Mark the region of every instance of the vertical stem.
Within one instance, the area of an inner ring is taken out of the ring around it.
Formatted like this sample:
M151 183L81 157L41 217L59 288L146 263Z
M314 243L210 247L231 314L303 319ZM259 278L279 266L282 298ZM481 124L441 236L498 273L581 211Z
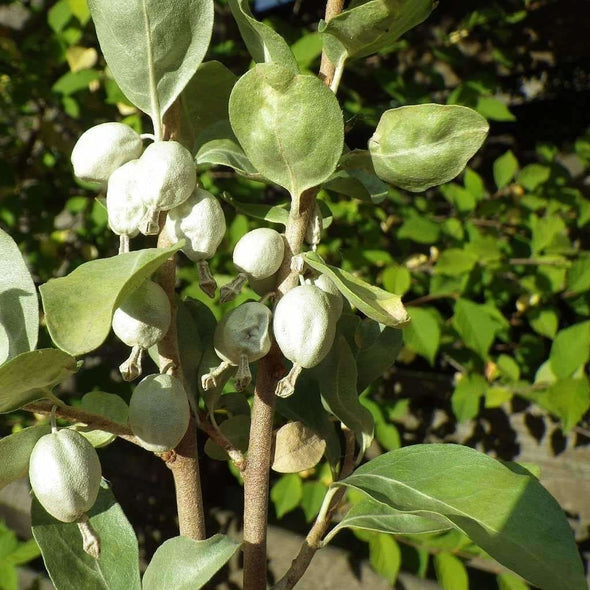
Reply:
M247 465L244 477L244 590L263 590L266 586L266 539L268 516L268 503L274 407L276 386L283 374L282 355L275 343L269 354L259 361L255 393L252 410L252 419L249 442ZM279 271L278 292L279 297L298 284L297 274L291 271L291 262L293 255L300 254L309 220L314 209L318 188L311 188L299 196L293 196L288 221L285 232L286 242L286 249L282 265ZM323 53L319 76L328 87L332 82L335 70L329 59ZM344 0L327 0L325 17L327 21L343 9Z
M191 415L188 428L183 438L172 453L166 453L168 467L172 470L175 485L180 534L196 540L206 539L205 521L197 449L197 436L195 418ZM176 313L177 309L175 289L176 279L176 266L175 257L171 256L160 268L158 275L158 281L168 296L171 309L171 320L170 327L166 335L158 344L159 366L167 368L167 372L184 381L177 336L176 323ZM164 126L165 139L172 139L179 134L179 109L175 102L165 115ZM165 248L171 245L166 233L161 231L158 240L158 248Z
M281 356L275 344L269 354L259 361L252 415L247 466L244 476L244 577L243 586L244 590L260 590L266 588L266 546L268 511L268 495L272 441L273 417L276 397L275 390L278 381L282 375Z

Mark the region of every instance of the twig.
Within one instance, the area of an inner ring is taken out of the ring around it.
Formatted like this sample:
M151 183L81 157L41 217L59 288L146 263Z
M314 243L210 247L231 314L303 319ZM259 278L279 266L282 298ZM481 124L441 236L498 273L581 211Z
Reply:
M260 590L266 587L266 543L268 512L268 503L273 421L276 386L283 373L282 355L275 343L268 355L259 361L257 379L252 410L252 419L248 451L248 462L244 477L244 590ZM298 275L291 271L291 261L293 256L300 253L309 221L314 208L318 189L312 188L293 198L285 231L286 247L283 262L279 271L277 299L298 284ZM333 80L335 67L323 52L319 76L329 88ZM331 19L343 9L343 0L327 0L325 20Z
M198 427L210 437L212 441L224 449L236 467L240 471L245 471L247 464L247 460L241 451L235 447L227 437L210 422L207 412L199 410L198 415L199 420Z
M275 391L277 384L283 373L280 350L275 344L269 354L259 361L252 415L249 442L248 464L244 476L244 575L243 586L244 590L259 590L266 587L266 548L268 505L268 495L271 457L274 409L276 398Z
M111 420L101 415L85 411L71 406L63 405L55 406L53 402L42 401L38 401L26 405L21 409L37 414L50 415L53 407L55 410L55 415L59 418L74 422L82 423L93 429L109 432L134 444L140 444L129 427Z
M206 539L205 520L197 449L197 430L194 418L191 414L187 432L173 452L163 454L167 466L171 469L175 484L180 534L196 540ZM171 309L171 321L167 335L158 343L159 367L167 367L167 372L184 381L178 345L176 325L176 297L175 293L176 273L176 264L174 254L160 267L157 277L159 283L167 294ZM175 139L179 136L180 118L180 107L177 100L164 116L163 130L165 139ZM166 248L172 244L165 232L161 231L158 240L158 248Z
M328 507L320 511L313 526L309 532L297 556L284 576L274 585L273 590L291 590L304 574L317 550L322 547L322 539L330 524L332 516L337 509L346 491L344 487L339 487L333 494L331 498L327 497ZM342 468L339 475L339 479L344 479L353 471L355 463L355 434L347 428L343 427L345 439L345 455Z

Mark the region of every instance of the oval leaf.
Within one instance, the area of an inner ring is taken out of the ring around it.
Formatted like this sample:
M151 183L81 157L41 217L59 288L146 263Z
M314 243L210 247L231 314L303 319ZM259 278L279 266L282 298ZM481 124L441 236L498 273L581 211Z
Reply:
M323 23L320 27L328 54L333 63L338 63L343 57L361 57L369 55L390 46L407 31L426 19L432 10L434 4L432 0L373 0L360 3L332 18L327 24Z
M296 73L299 72L298 64L291 50L285 40L269 26L256 20L251 13L248 0L228 0L231 10L247 48L254 61L259 63L270 62L276 63Z
M410 446L384 454L362 466L350 476L336 485L344 485L360 490L371 498L397 510L413 513L430 513L446 519L499 562L545 590L584 590L586 586L583 569L571 529L558 503L534 477L520 469L514 469L470 448L451 444L430 444Z
M41 349L35 351L27 352L17 356L0 367L0 413L5 413L13 411L33 401L40 399L45 395L43 391L51 388L67 379L77 371L77 361L71 356L57 349Z
M49 425L37 425L22 430L14 434L5 437L0 440L0 455L3 459L0 465L0 489L13 481L26 476L28 472L29 461L30 455L37 441L51 430Z
M300 422L291 422L281 427L276 433L275 442L275 448L272 469L277 472L284 473L297 473L312 468L321 460L326 448L326 442L312 430Z
M75 356L85 354L95 349L103 343L110 331L112 315L118 303L122 301L163 264L169 256L184 246L184 240L167 249L152 248L118 255L114 257L90 261L80 266L67 276L51 280L40 288L48 329L54 343L61 349Z
M220 424L219 429L232 444L236 448L244 453L248 447L250 427L250 415L239 414L229 418ZM210 439L208 439L205 444L204 450L209 457L216 460L226 461L230 458L225 450Z
M431 187L450 181L462 171L469 160L481 146L489 130L488 122L478 113L466 107L453 105L422 104L387 110L382 116L375 132L369 142L369 148L377 175L383 180L393 185L412 192L421 192Z
M222 534L217 534L210 538L202 541L196 541L187 537L180 536L167 540L158 548L146 570L143 579L142 590L161 590L165 588L174 588L174 590L197 590L205 585L229 560L236 552L240 548L241 544Z
M0 229L0 364L17 355L34 349L37 343L39 320L39 310L37 296L34 284L25 262L15 242L7 233Z
M335 169L343 149L343 117L337 100L332 92L316 77L297 74L276 64L258 64L237 82L230 97L229 109L231 125L246 155L258 171L265 177L288 190L295 199L306 189L318 185L329 177Z
M327 274L334 282L341 293L350 303L372 319L384 325L400 329L409 323L410 318L401 301L401 297L369 284L348 272L325 263L316 252L307 252L303 254L306 263L319 272Z
M96 502L88 513L91 525L101 538L101 551L99 559L95 559L84 552L81 534L76 523L64 523L55 519L44 510L36 499L32 500L32 533L41 550L46 568L55 587L59 589L110 590L140 590L140 581L138 563L139 559L137 539L131 526L108 486L103 480Z
M196 72L206 52L212 32L214 0L177 0L171 3L158 0L127 0L123 3L110 0L88 0L89 6L103 54L116 81L125 95L131 102L158 122Z

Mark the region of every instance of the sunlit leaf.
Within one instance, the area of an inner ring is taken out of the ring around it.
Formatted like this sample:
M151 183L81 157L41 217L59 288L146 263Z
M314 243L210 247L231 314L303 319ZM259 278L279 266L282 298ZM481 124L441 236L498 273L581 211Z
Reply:
M65 277L51 280L40 288L48 329L54 343L63 350L75 356L90 352L102 344L110 331L112 315L116 307L163 264L168 257L185 245L182 241L167 249L152 248L123 254L114 257L95 260L83 264Z
M469 160L481 146L487 134L489 126L483 117L469 108L455 105L421 104L388 110L382 116L375 132L369 143L369 148L377 175L383 180L395 186L414 192L421 192L430 187L442 184L451 180L461 172Z

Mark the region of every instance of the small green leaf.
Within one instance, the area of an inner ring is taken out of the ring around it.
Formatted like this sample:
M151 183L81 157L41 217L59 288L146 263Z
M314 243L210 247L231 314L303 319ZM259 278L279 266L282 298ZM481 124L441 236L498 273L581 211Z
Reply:
M434 362L439 346L441 333L439 316L434 310L427 308L413 307L409 307L408 311L412 321L404 331L404 343L415 352L426 358L433 367Z
M48 329L53 340L58 347L74 356L85 354L95 349L103 343L111 328L112 315L117 306L145 280L154 273L169 256L181 248L185 242L181 241L172 247L165 249L152 248L118 255L114 257L94 260L81 265L66 277L51 280L40 288Z
M586 255L585 257L581 257L573 262L567 273L567 290L576 294L585 292L590 290L590 256Z
M60 33L66 26L69 22L72 16L72 12L68 0L58 0L58 2L54 3L48 11L47 17L47 21L51 29L56 33Z
M469 108L455 105L423 104L388 110L382 115L374 135L368 143L376 173L382 180L409 191L420 192L430 187L442 184L451 180L463 170L467 162L481 146L488 132L488 125L483 117Z
M396 237L399 239L408 239L421 244L432 245L438 241L441 229L440 224L432 221L425 216L416 214L411 210L408 216L404 221L402 225L397 232Z
M460 214L467 214L472 212L477 206L477 199L470 191L456 183L449 183L441 186L439 189L443 195Z
M391 584L395 584L401 565L401 552L397 543L392 536L378 533L371 536L369 543L369 557L372 567Z
M285 40L269 26L256 20L251 13L248 0L227 0L248 51L254 60L259 63L276 63L298 74L299 68L296 60L291 50Z
M378 422L375 426L375 437L382 448L388 451L397 449L402 446L399 431L395 425L382 422Z
M475 199L479 201L485 196L485 186L483 180L480 175L471 168L467 167L464 174L463 180L465 188L468 192L472 194Z
M471 252L457 248L450 248L442 252L439 257L434 268L435 274L443 274L451 276L460 276L469 273L476 264L478 259L477 255Z
M116 590L140 590L139 559L137 539L131 526L109 488L103 480L96 502L88 513L90 523L101 539L101 552L98 561L84 552L81 534L76 523L64 523L55 519L44 510L36 499L33 499L32 512L32 533L41 550L46 568L55 587L61 589Z
M487 119L497 121L515 121L516 117L511 112L505 103L493 97L478 97L477 103L475 107L478 112Z
M465 299L459 299L455 305L455 311L452 321L452 325L462 338L465 345L476 353L485 361L488 356L488 351L491 345L494 340L498 325L490 316L490 314L485 305L477 304Z
M173 3L161 2L157 0L128 0L124 3L107 0L87 0L103 54L116 81L127 98L140 109L150 115L155 125L159 125L162 117L196 72L206 52L212 32L214 7L213 0L178 0ZM162 28L165 22L165 35Z
M559 331L555 337L551 348L550 355L551 368L556 377L563 378L571 376L579 367L587 362L590 358L590 321L586 321L574 325Z
M100 79L100 74L97 70L91 69L86 69L75 72L68 72L59 78L52 87L52 91L63 95L68 96L77 92L88 89L90 83Z
M508 185L514 178L518 170L518 162L512 151L509 150L494 161L493 168L493 174L495 183L497 188L501 189Z
M370 318L384 325L400 329L409 323L410 319L406 310L401 301L401 297L366 283L357 277L348 272L326 264L315 252L306 252L303 256L306 263L319 272L327 274L334 282L341 293L349 302Z
M197 590L203 587L231 558L240 548L241 544L222 534L217 534L208 539L199 541L183 536L174 537L164 542L156 551L145 572L142 583L142 590L162 590L166 588L177 590Z
M285 474L271 487L270 496L275 508L276 514L279 519L286 514L296 508L299 504L302 498L303 491L301 478L296 474Z
M549 166L538 164L531 164L524 167L519 173L516 180L522 186L529 191L533 191L546 182L550 178L551 170Z
M305 516L306 522L311 522L318 514L323 502L324 497L327 491L326 486L318 481L309 481L302 484L302 496L300 504Z
M508 389L504 387L495 386L487 389L485 393L485 408L495 408L500 407L506 402L510 401L513 397L513 393Z
M544 590L584 590L586 585L583 567L570 526L559 505L535 478L522 469L515 469L470 448L451 444L417 444L384 454L363 465L347 478L336 484L351 487L365 493L375 501L404 512L445 519L454 527L465 534L492 557Z
M538 254L552 245L561 236L567 233L566 225L560 216L553 215L549 215L545 217L538 217L534 214L531 218L531 226L532 232L531 249L533 254Z
M441 586L442 590L469 590L469 584L467 571L462 561L450 553L444 552L434 554L434 565L437 579Z
M557 332L559 322L559 318L556 309L545 308L547 309L543 309L533 310L528 317L531 327L539 334L548 338L553 339Z
M514 359L514 358L505 354L501 354L497 360L497 364L498 368L503 376L507 378L509 381L516 382L520 379L520 368L518 364Z
M458 421L461 422L472 419L478 414L479 410L480 399L487 392L487 382L481 375L476 374L463 376L457 385L452 395L451 399L453 412Z
M319 29L324 37L325 48L330 58L335 64L349 57L359 58L370 55L390 46L406 32L425 20L433 9L433 0L370 0L362 2L358 2L334 17L327 23L321 23Z
M381 278L383 285L386 290L403 296L410 288L411 284L411 275L408 269L405 266L395 265L387 267L384 271Z
M538 392L528 392L525 397L533 400L538 404L560 419L562 423L562 427L565 432L569 431L579 422L590 407L590 384L587 378L569 378L561 379L553 383L547 390Z
M356 361L343 335L337 334L332 349L326 357L314 370L319 384L323 402L334 415L354 432L357 437L362 453L366 450L373 438L374 430L374 421L372 415L359 401L357 386L357 374Z
M86 25L90 18L90 14L86 0L67 0L68 5L73 15L79 20L82 25Z
M0 365L9 359L21 353L34 350L37 344L39 321L39 306L35 286L22 255L13 239L5 232L0 229Z
M263 176L287 189L293 198L298 198L305 189L321 184L334 172L343 149L343 119L339 104L333 93L316 77L297 74L276 64L258 64L236 82L230 98L229 109L231 125L244 151L254 166Z
M39 349L39 350L23 353L15 357L0 367L0 413L5 413L13 411L29 403L44 397L45 391L66 380L78 370L76 359L66 353L55 349Z
M14 434L4 437L0 441L0 455L3 459L0 469L0 489L7 485L13 481L26 476L28 472L29 460L30 455L36 443L41 437L50 432L50 425L39 425L26 428Z

